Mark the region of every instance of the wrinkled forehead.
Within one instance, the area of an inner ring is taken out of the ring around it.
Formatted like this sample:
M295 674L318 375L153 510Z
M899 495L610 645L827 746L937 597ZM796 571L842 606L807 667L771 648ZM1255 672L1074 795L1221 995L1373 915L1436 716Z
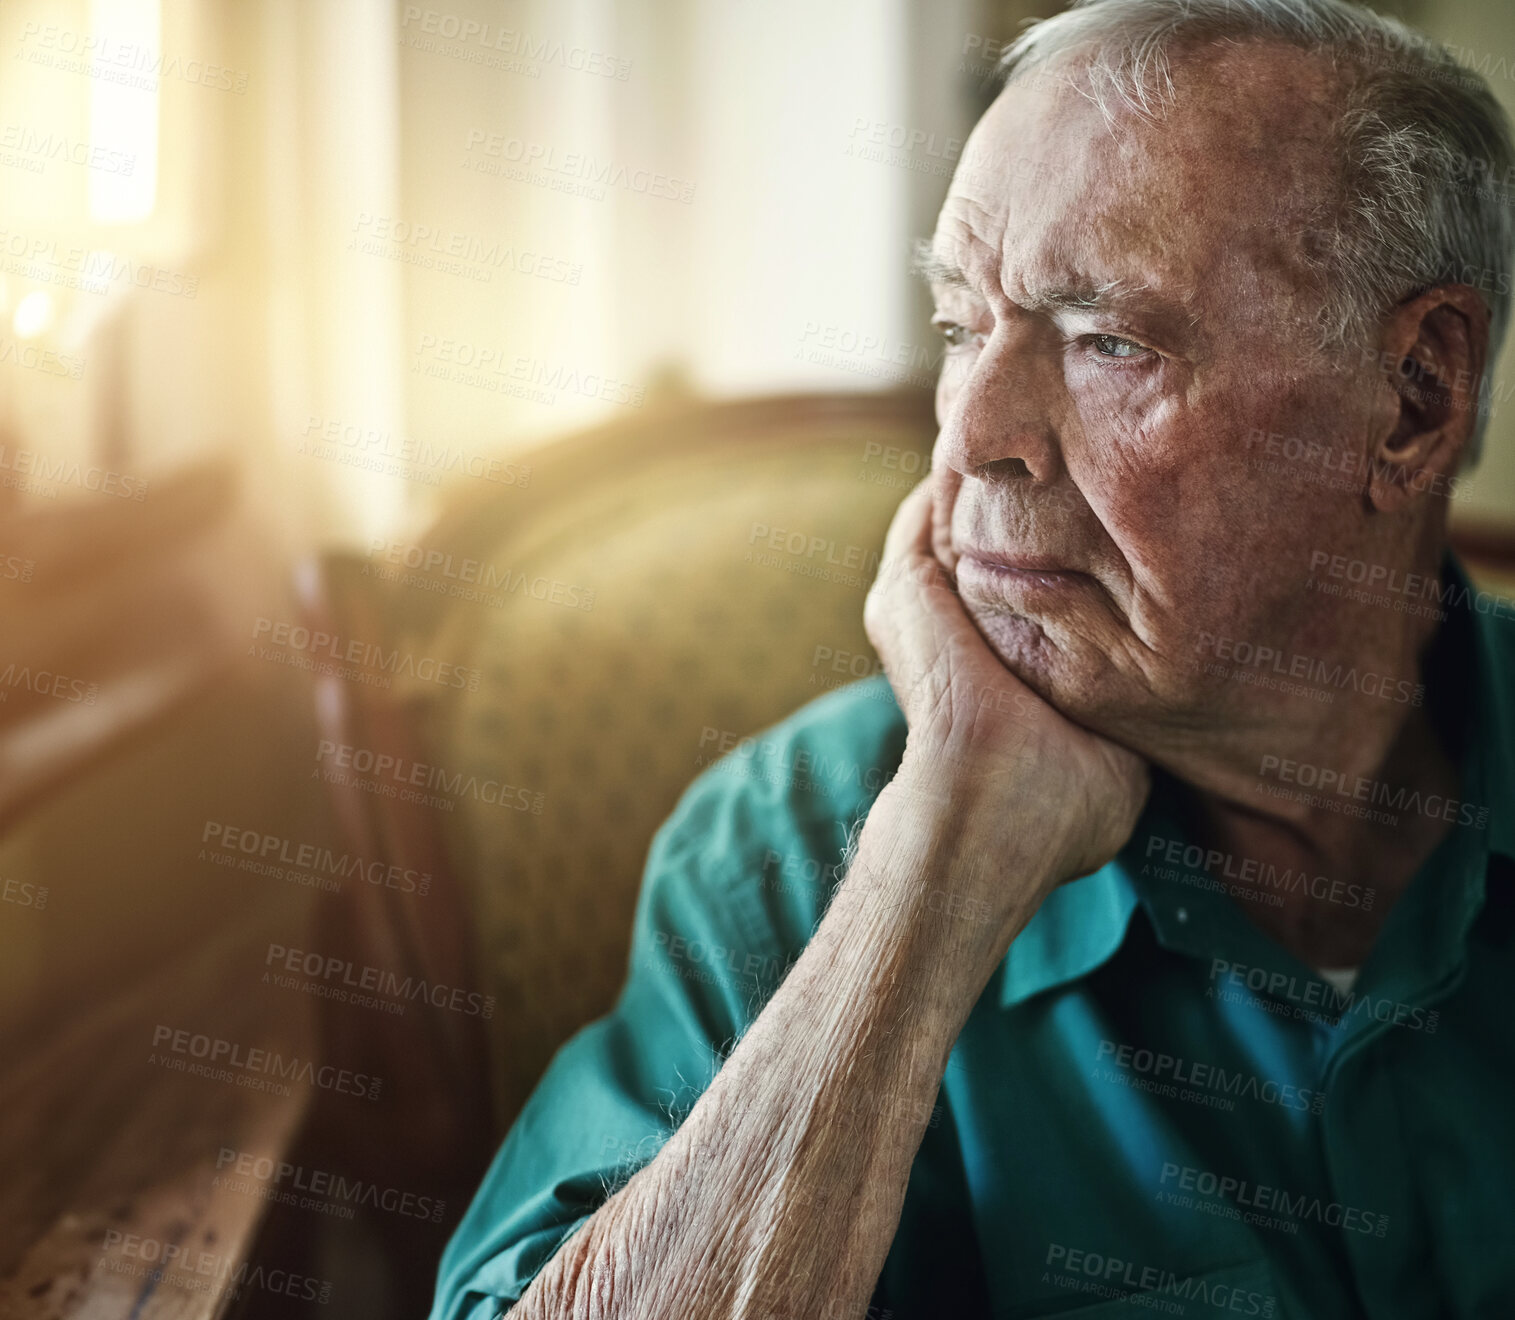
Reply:
M1340 92L1320 58L1292 48L1255 44L1181 52L1172 60L1174 99L1149 120L1108 95L1097 105L1086 73L1073 62L1031 69L1006 86L970 134L939 219L934 246L938 254L985 278L993 270L1012 300L1038 285L1062 284L1072 277L1089 282L1160 283L1169 292L1200 305L1271 293L1296 297L1313 277L1305 256L1330 212L1336 185L1331 126Z

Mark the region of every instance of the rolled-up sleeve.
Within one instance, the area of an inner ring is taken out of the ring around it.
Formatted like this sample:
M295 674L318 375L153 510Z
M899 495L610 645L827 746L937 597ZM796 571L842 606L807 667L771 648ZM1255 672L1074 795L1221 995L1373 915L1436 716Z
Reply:
M499 1150L442 1260L431 1320L490 1320L513 1304L566 1239L667 1141L773 991L812 927L812 915L773 901L761 881L765 855L785 829L779 804L711 768L694 781L650 845L634 919L627 980L611 1013L582 1029L559 1050Z

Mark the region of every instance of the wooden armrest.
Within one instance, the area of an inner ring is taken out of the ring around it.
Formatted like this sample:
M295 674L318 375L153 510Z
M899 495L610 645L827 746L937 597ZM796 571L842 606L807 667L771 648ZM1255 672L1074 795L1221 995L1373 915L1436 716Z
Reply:
M138 1320L208 1320L249 1290L318 1298L322 1282L247 1263L267 1202L246 1179L227 1177L217 1166L227 1149L278 1162L292 1146L310 1102L312 1087L293 1076L285 1082L253 1050L277 1054L283 1063L312 1060L315 1037L307 1004L258 990L263 954L273 930L255 928L194 952L145 983L56 1030L0 1078L0 1224L0 1316L20 1320L80 1316L130 1316ZM237 1059L207 1057L215 1040L241 1051Z

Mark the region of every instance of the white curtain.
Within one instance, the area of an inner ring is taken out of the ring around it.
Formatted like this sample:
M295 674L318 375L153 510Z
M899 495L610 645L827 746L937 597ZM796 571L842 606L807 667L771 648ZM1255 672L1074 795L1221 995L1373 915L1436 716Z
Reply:
M71 382L11 371L0 422L35 445L102 455L148 477L206 454L231 455L294 540L359 547L409 533L434 512L444 482L498 479L498 454L520 456L558 433L638 407L674 380L711 395L928 383L939 351L906 271L910 238L927 232L975 111L962 53L986 39L976 0L922 6L909 0L660 0L438 0L439 8L388 0L255 0L29 0L0 9L0 41L37 57L5 64L0 107L86 141L110 134L112 115L90 117L91 89L105 88L119 125L153 123L147 215L106 224L91 213L88 169L51 163L40 181L13 167L0 212L9 228L156 263L191 294L117 280L109 289L53 290L52 322L40 337L85 366ZM62 45L95 42L84 71L64 69ZM10 277L1 314L12 318L29 282ZM143 51L110 65L132 36ZM117 86L119 68L150 73Z

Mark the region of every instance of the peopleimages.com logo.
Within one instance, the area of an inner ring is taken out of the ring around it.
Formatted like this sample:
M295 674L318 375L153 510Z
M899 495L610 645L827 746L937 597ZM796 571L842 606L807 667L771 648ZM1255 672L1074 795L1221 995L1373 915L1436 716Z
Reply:
M335 882L321 887L338 893L342 878L359 877L372 886L425 896L430 890L432 874L358 854L338 853L329 847L295 840L276 834L207 819L202 829L201 844L211 844L216 855L202 859L224 864L222 859L238 859L252 864L239 868L260 873L278 873L274 878L284 878L285 869Z
M1260 761L1259 781L1272 778L1281 784L1295 785L1326 802L1332 797L1370 804L1396 812L1411 812L1450 823L1482 829L1488 824L1489 808L1440 794L1423 794L1420 790L1391 784L1339 769L1265 754Z
M1182 1275L1172 1270L1059 1243L1050 1243L1044 1263L1048 1268L1041 1281L1113 1300L1129 1300L1134 1304L1168 1313L1183 1314L1182 1302L1195 1300L1237 1315L1270 1317L1275 1314L1276 1298L1219 1280Z
M1302 981L1294 975L1280 970L1213 959L1210 974L1214 983L1205 994L1227 1003L1248 1003L1249 995L1266 995L1283 1002L1280 1014L1307 1021L1338 1022L1365 1017L1384 1024L1435 1034L1439 1024L1439 1010L1365 993L1355 988L1345 991L1315 979Z
M1205 666L1207 672L1244 681L1255 681L1262 676L1290 680L1328 694L1349 689L1362 695L1419 707L1424 704L1424 685L1334 660L1294 652L1275 645L1242 640L1202 631L1196 645L1198 654L1211 656L1219 663Z
M1307 589L1368 604L1385 605L1412 616L1442 618L1444 607L1452 606L1499 618L1515 619L1515 603L1507 597L1447 580L1436 574L1419 574L1318 549L1311 552Z
M223 1146L218 1152L215 1165L218 1175L212 1184L221 1189L256 1195L265 1200L310 1209L339 1208L345 1212L342 1217L351 1218L353 1209L360 1208L440 1223L446 1207L444 1200L282 1160L256 1153Z
M258 1046L250 1047L236 1041L161 1023L154 1026L150 1062L177 1071L261 1091L288 1095L291 1082L334 1093L373 1100L378 1099L384 1079L365 1074Z
M1218 1203L1220 1208L1230 1212L1219 1217L1238 1219L1255 1226L1296 1233L1300 1224L1308 1222L1382 1238L1388 1233L1389 1215L1301 1193L1172 1162L1162 1163L1157 1202L1184 1208L1201 1208L1203 1201Z
M1096 1053L1096 1062L1110 1061L1115 1067L1176 1087L1188 1087L1229 1098L1238 1097L1302 1112L1322 1113L1325 1101L1325 1092L1277 1081L1238 1069L1234 1070L1206 1062L1101 1038Z
M366 964L360 965L340 956L294 948L270 942L265 955L265 966L288 976L303 976L317 982L327 983L340 989L399 1002L424 1002L432 1007L485 1018L493 1017L495 998L459 987L438 983ZM300 988L296 984L280 988Z
M346 638L301 624L260 617L254 622L250 655L334 675L386 685L395 678L410 678L447 687L478 690L481 672L432 657L422 656L356 638ZM257 645L265 638L272 646Z
M1316 900L1371 910L1376 893L1374 889L1290 867L1283 868L1251 858L1239 857L1219 849L1205 848L1182 839L1153 835L1148 839L1145 854L1147 860L1160 855L1163 862L1267 892L1305 893Z
M95 1270L147 1280L149 1284L143 1295L149 1295L155 1285L164 1283L181 1290L234 1301L245 1298L252 1289L327 1306L334 1288L330 1281L259 1262L239 1252L217 1253L196 1245L106 1228L101 1245L103 1253L95 1262Z

